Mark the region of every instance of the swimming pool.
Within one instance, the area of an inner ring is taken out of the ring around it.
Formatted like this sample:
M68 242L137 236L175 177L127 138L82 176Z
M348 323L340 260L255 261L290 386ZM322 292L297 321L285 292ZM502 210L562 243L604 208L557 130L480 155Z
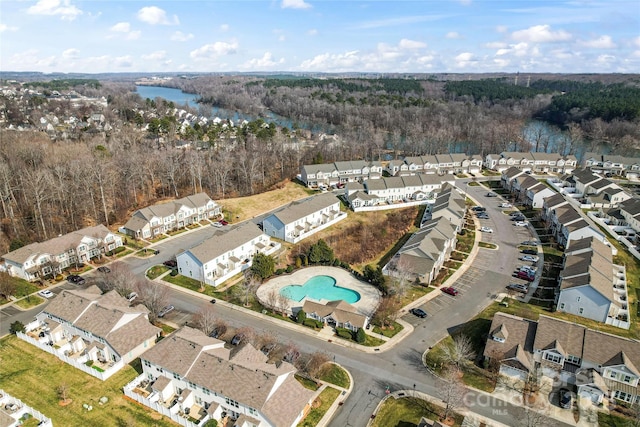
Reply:
M351 304L359 301L361 297L359 293L353 290L335 285L336 281L333 277L324 275L310 277L303 285L289 285L284 287L280 290L280 294L290 299L298 302L302 301L305 297L316 300L324 299L329 301L342 300Z

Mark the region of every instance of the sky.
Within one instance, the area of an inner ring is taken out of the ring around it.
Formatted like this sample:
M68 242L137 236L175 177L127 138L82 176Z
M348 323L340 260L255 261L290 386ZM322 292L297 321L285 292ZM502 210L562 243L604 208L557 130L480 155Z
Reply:
M0 0L0 70L82 73L125 72L248 72L263 71L318 72L427 73L545 72L560 73L640 73L640 0L533 0L398 0L394 1L322 0L236 0L204 1L196 0L139 2L135 0L106 1L100 0Z

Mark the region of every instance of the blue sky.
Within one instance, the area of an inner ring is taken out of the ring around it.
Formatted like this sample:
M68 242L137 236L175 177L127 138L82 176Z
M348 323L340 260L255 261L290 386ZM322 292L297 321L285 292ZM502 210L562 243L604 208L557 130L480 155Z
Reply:
M206 72L229 71L366 72L556 72L561 73L606 72L640 73L640 0L561 1L439 0L389 1L312 0L218 1L160 1L0 0L0 71L82 72Z

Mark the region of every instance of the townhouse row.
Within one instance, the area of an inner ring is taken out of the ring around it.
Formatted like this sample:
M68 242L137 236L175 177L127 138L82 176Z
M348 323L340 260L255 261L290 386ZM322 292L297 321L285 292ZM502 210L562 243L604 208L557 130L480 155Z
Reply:
M433 281L455 247L457 241L456 237L464 225L464 218L466 210L464 197L454 186L446 185L428 210L419 230L415 232L382 269L383 274L406 280L418 281L427 285Z
M576 386L578 396L586 399L596 405L607 406L607 400L629 403L640 403L640 341L620 337L587 328L577 324L540 314L538 322L500 312L494 315L483 354L487 361L493 361L499 364L501 374L524 381L537 375L542 375L554 381Z
M572 155L564 156L557 153L531 152L503 152L499 154L486 154L484 164L485 168L501 173L507 169L513 167L521 170L525 172L540 174L541 173L556 173L565 174L570 173L577 168L577 158Z
M634 157L630 157L608 154L600 154L593 152L586 152L583 159L583 166L608 177L615 176L621 176L633 180L637 180L640 176L640 158Z

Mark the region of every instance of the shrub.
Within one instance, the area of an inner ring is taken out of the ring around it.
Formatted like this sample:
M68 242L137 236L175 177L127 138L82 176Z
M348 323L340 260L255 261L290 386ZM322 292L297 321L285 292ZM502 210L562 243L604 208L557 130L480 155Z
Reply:
M306 314L303 309L297 312L296 319L297 323L302 324L304 324L305 320L307 319Z
M178 270L176 269L172 269L169 276L174 277L178 275Z
M297 268L301 268L302 264L302 261L300 257L296 257L295 260L295 267Z
M216 427L218 426L218 422L214 419L210 419L205 423L204 423L202 427Z
M278 268L275 272L276 275L282 275L285 271L286 270L282 268Z
M339 337L345 338L350 340L354 338L353 337L352 331L346 328L338 327L336 327L336 332Z
M23 323L19 321L14 321L10 326L10 330L9 328L10 333L15 334L17 334L17 332L21 332L24 333L26 329Z
M63 275L59 274L57 276L56 274L55 281L57 282L62 281L64 279Z
M336 266L337 267L341 265L341 261L337 258L333 260L333 266Z
M293 272L294 268L294 266L292 265L288 265L286 269L286 272L289 273Z
M355 341L361 344L365 342L366 340L366 335L363 328L359 328L356 334L355 335Z
M308 318L303 321L305 322L301 323L305 326L313 328L319 328L322 327L318 325L319 322L314 319Z

